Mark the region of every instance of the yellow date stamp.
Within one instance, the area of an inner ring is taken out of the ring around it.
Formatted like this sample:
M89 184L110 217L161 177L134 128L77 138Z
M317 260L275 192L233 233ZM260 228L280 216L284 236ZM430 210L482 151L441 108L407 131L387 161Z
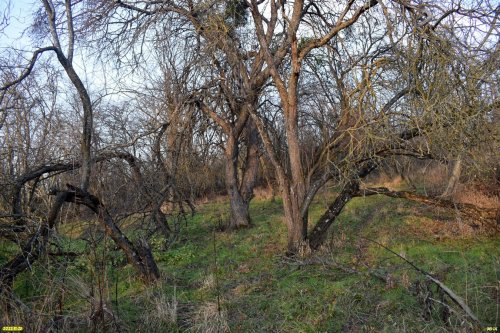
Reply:
M498 331L498 327L494 326L489 326L485 328L485 331L488 332L496 332Z
M22 332L24 330L23 326L2 326L1 331L4 332Z

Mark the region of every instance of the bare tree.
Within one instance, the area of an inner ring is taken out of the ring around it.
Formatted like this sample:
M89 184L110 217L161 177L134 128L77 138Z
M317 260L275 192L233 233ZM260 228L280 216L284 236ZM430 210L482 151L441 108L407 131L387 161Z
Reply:
M23 216L20 197L22 188L30 181L39 179L45 174L82 169L80 187L69 185L67 190L53 191L57 196L58 200L53 204L44 229L53 227L58 211L62 207L61 203L65 201L81 203L95 212L101 221L107 233L125 253L130 263L135 266L146 280L153 280L159 277L159 273L149 248L143 245L137 246L130 242L115 224L99 199L88 192L91 179L91 167L94 162L91 153L91 149L93 126L93 105L87 89L73 65L75 46L74 8L72 2L68 0L63 3L55 3L49 0L42 0L43 10L38 18L43 24L36 25L38 29L48 29L52 45L35 50L28 64L19 76L3 84L0 90L3 94L21 83L29 77L41 55L47 52L54 52L59 62L78 94L83 109L82 130L80 146L80 158L78 162L68 163L54 163L38 165L29 169L23 174L19 175L15 178L12 203L12 216L17 217ZM18 273L27 267L24 263L29 259L24 251L1 269L1 281L9 284ZM27 246L30 250L32 242L38 242L39 235L34 234ZM38 246L32 258L37 258L45 246Z
M170 1L162 3L145 3L138 1L118 1L112 5L102 2L97 5L107 26L118 23L119 28L107 32L108 41L123 41L126 35L145 46L150 28L181 32L183 37L196 41L193 45L216 70L202 85L204 93L196 99L196 104L222 128L227 137L226 159L235 158L231 147L238 139L248 114L259 131L265 151L275 170L283 199L286 224L288 228L288 250L293 253L307 238L309 205L320 188L331 178L346 185L339 198L345 197L342 205L327 215L333 221L347 201L357 192L357 183L374 169L380 159L400 154L408 154L420 158L427 158L433 155L422 148L427 140L418 138L437 128L423 115L425 108L418 100L425 101L427 92L435 92L422 78L430 72L436 73L428 59L434 48L445 55L442 36L446 29L440 30L444 22L464 31L465 27L456 26L453 16L458 15L473 18L482 8L466 10L454 1L441 6L423 5L409 2L349 1L338 3L259 1L248 1L197 3L190 1ZM323 141L312 150L304 145L306 113L301 111L305 95L301 93L307 68L321 62L327 49L334 64L323 63L322 67L333 66L330 76L317 80L317 84L327 87L326 80L332 80L338 96L328 101L336 111L332 114L335 126L324 126L324 119L319 122L323 130ZM255 107L270 79L274 87L274 95L279 97L279 107L282 111L282 124L268 121L263 108ZM280 157L272 143L276 125L283 127L286 141L285 155ZM491 26L494 12L490 12L485 26ZM226 107L215 98L222 95L227 101ZM223 114L219 111L225 107L231 112ZM409 60L401 56L405 53L414 58ZM253 21L244 21L249 13ZM235 174L228 169L227 176ZM235 114L239 117L228 122Z
M422 115L425 109L416 103L408 105L410 109L399 111L400 102L405 100L424 101L430 96L443 98L446 94L434 90L432 85L423 84L425 76L439 77L439 69L432 66L442 57L454 58L444 45L446 39L439 27L443 21L453 24L450 19L454 15L475 15L461 9L458 4L450 3L447 9L434 7L439 12L432 17L426 7L404 2L383 3L376 1L350 1L345 4L321 4L298 1L288 5L273 1L266 3L251 1L251 11L259 43L281 102L286 133L288 158L286 165L276 157L266 127L258 113L251 113L261 135L267 152L277 172L285 208L285 218L288 228L288 250L294 252L307 237L307 213L309 205L317 190L329 179L341 180L344 185L337 199L316 225L310 236L313 247L317 247L319 237L336 218L345 204L358 193L359 181L375 168L379 159L400 154L407 154L420 158L431 158L434 152L424 148L430 133L436 130L431 119ZM322 48L331 49L330 63L334 66L331 72L337 95L332 101L338 109L334 129L318 149L314 158L305 158L305 152L301 142L301 84L308 61L322 62L317 50ZM398 68L406 77L397 74L389 62L402 60L397 56L402 43L409 43L406 49L413 53L405 68ZM446 125L461 130L459 118L453 117ZM283 29L284 37L278 47L274 47L279 29ZM290 50L289 64L285 67L281 55ZM385 21L385 25L377 25L377 21ZM492 16L486 25L491 26ZM398 89L391 88L389 82Z
M184 42L188 48L198 50L202 56L186 62L185 66L200 66L204 74L208 75L208 79L198 80L192 93L192 102L221 128L226 140L224 146L226 161L226 185L230 200L230 227L237 228L251 225L248 210L249 203L252 197L259 163L257 130L249 118L249 109L257 108L258 92L266 82L267 77L263 75L254 76L261 71L264 64L262 57L251 51L245 38L249 36L245 29L247 6L244 2L215 2L207 8L201 4L174 2L162 4L144 4L140 2L119 1L111 5L99 2L95 9L102 11L101 17L107 26L120 27L106 32L106 36L99 36L100 40L107 40L124 52L128 50L135 52L135 48L129 48L130 43L138 42L142 47L146 42L144 37L149 35L151 31L168 31L191 42ZM242 142L246 152L243 164L240 157ZM142 58L145 54L139 54L133 57ZM207 69L207 61L214 69ZM238 169L244 169L241 178ZM134 26L129 30L127 21ZM156 39L161 41L165 37L158 37ZM179 41L177 45L184 43Z

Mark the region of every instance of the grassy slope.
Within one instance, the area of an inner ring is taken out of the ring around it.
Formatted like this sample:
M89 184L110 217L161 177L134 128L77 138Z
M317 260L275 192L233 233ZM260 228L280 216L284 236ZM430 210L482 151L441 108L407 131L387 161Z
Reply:
M449 327L444 324L435 309L430 320L422 319L423 308L414 295L414 283L422 278L400 260L366 238L376 240L408 258L422 268L436 275L448 286L464 298L483 323L492 326L499 325L499 237L464 236L466 229L443 211L432 210L400 200L373 196L351 200L332 231L328 247L319 256L330 264L297 265L282 256L285 247L286 231L281 221L282 212L281 203L255 199L250 207L255 228L228 233L212 231L227 213L227 205L223 203L206 204L183 228L180 239L169 251L162 251L160 239L153 242L154 253L163 274L163 283L147 288L134 279L134 273L128 265L117 269L111 267L111 262L119 261L121 256L112 250L98 251L70 263L65 271L65 281L61 281L60 271L37 273L35 269L16 281L17 292L26 300L34 300L44 292L44 285L28 277L38 274L68 285L74 290L65 296L65 309L69 315L89 308L89 302L82 301L81 296L91 291L81 290L99 280L106 280L104 298L118 317L121 327L133 331L184 331L179 326L192 324L197 313L208 304L216 304L218 296L231 332L443 332L464 327L460 310L453 305L458 314L452 314ZM324 211L327 202L325 198L316 201L310 213L312 222ZM171 307L175 294L178 326L168 322L168 313L158 313ZM84 249L86 245L63 236L60 243L73 250ZM369 272L393 276L394 283L385 283ZM108 264L104 274L92 263L103 259Z

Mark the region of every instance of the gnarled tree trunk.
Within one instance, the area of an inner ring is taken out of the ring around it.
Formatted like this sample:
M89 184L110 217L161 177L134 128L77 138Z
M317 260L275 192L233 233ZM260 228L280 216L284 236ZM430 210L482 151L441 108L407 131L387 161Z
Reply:
M252 122L248 119L244 141L247 150L244 164L242 167L242 173L241 178L239 172L239 152L238 141L236 137L232 135L228 136L228 140L226 146L226 185L230 203L230 213L229 228L234 229L242 228L251 226L251 221L249 211L249 206L250 202L253 197L253 191L256 181L259 165L258 134L256 129Z
M145 281L152 281L157 280L160 276L158 268L147 243L143 242L137 245L133 244L119 228L114 222L113 219L104 206L97 197L68 184L68 194L65 199L69 202L73 202L85 205L93 211L99 218L104 228L106 234L111 237L118 247L125 253L127 260L140 274Z

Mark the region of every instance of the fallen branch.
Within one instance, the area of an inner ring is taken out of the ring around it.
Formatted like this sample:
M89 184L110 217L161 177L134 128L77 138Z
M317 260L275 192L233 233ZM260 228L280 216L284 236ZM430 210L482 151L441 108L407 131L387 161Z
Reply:
M359 190L359 196L367 196L380 194L396 198L402 198L413 201L445 208L457 210L466 215L475 219L482 220L496 220L498 226L498 220L500 217L500 210L493 208L482 208L472 204L462 203L458 203L441 198L421 195L412 192L402 191L392 191L383 187L378 188L367 188Z
M433 282L441 288L452 300L454 302L475 322L480 324L480 323L476 315L472 311L461 297L456 294L449 288L436 278L429 273L425 271L417 266L412 262L380 243L374 240L364 237L360 237L374 243L388 251L401 259L407 263L418 272L422 274L429 280Z

